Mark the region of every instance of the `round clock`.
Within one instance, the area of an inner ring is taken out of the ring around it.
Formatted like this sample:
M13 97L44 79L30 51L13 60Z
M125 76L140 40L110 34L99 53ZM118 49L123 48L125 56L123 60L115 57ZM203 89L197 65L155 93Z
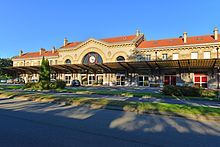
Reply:
M91 63L95 63L96 59L95 56L90 56L89 59L90 64Z

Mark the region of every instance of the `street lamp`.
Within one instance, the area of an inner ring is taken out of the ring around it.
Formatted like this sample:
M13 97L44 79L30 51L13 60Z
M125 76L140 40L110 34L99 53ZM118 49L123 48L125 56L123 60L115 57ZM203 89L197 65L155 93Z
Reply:
M219 65L217 68L217 89L219 89ZM218 53L219 48L218 47L216 48L217 54L217 61L219 57L219 51Z

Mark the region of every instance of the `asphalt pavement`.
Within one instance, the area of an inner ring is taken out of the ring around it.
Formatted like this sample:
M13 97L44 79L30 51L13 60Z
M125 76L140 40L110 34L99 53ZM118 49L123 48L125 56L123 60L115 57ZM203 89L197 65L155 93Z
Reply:
M16 99L0 99L0 147L51 147L108 147L132 147L165 146L173 147L174 146L189 146L196 147L194 146L215 147L220 146L220 122L210 121L197 121L183 118L154 115L140 115L130 112L114 111L101 109L93 110L86 107L66 106L59 104L34 102Z

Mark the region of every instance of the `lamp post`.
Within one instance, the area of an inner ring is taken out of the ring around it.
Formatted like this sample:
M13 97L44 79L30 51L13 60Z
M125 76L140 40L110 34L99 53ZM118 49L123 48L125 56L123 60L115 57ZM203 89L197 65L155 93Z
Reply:
M217 89L219 89L219 67L217 67ZM218 53L219 54L218 52L219 48L218 47L216 48L217 54L217 61L219 57Z

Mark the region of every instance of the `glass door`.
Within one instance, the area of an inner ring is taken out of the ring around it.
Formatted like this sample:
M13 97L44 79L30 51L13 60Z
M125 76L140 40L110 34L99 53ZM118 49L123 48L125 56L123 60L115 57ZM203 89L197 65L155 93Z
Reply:
M65 76L65 80L66 84L70 84L71 78L71 76Z
M121 86L125 85L125 75L116 75L116 84L117 86Z
M139 76L138 79L138 86L149 86L149 80L148 76Z
M93 85L95 82L95 76L93 75L89 75L88 78L88 85Z

